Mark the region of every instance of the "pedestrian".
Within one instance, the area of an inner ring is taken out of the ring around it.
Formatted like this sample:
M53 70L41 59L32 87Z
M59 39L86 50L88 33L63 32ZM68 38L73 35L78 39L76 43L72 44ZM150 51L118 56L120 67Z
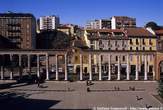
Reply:
M88 86L87 88L87 92L90 92L90 88Z
M38 76L36 80L38 88L39 86L40 88L40 77Z

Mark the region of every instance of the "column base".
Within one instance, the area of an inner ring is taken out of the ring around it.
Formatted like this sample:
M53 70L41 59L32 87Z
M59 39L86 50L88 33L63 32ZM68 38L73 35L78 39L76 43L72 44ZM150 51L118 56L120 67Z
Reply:
M67 79L63 79L66 81L67 81Z
M108 78L109 82L111 79L112 78Z
M83 81L82 77L80 80L81 81Z
M120 80L120 76L116 79L119 80Z
M137 78L135 78L135 80L140 80Z

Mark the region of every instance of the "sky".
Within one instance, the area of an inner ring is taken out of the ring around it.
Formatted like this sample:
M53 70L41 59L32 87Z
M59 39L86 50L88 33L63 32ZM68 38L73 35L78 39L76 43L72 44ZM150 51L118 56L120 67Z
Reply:
M86 22L90 20L104 18L109 18L112 16L128 16L136 18L137 24L137 26L144 26L147 22L152 21L156 22L159 25L163 25L163 0L0 0L0 13L3 13L9 11L25 13L30 13L34 14L35 17L38 18L41 16L56 15L60 17L61 24L62 23L68 23L77 24L81 26L85 26Z

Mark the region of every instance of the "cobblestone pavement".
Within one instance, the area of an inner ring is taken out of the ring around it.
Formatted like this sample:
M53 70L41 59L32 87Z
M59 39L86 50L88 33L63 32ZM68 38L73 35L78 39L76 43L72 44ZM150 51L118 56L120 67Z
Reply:
M97 82L92 81L92 85L89 86L91 92L87 92L87 86L85 81L81 82L80 81L74 82L63 82L49 81L45 83L44 83L41 88L37 88L37 84L15 86L11 87L13 88L0 90L0 93L6 92L13 93L20 96L23 94L23 97L28 100L36 100L35 102L39 101L43 101L47 104L48 101L52 101L48 106L41 109L41 110L46 109L91 109L95 107L144 107L148 106L155 107L159 107L163 105L152 95L157 95L157 82L152 81L154 82L147 81L143 82L135 81L130 82L126 81L115 81L111 82L107 81L101 82L103 81L95 81ZM33 106L43 105L45 103L40 103ZM30 101L26 101L23 103L28 103L28 105ZM22 106L27 106L26 104L24 105L22 103Z

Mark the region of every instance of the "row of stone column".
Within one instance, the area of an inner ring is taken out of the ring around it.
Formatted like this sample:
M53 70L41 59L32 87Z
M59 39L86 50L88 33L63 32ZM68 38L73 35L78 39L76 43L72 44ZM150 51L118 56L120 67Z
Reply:
M126 64L127 62L126 73L127 73L126 76L126 80L130 80L130 66L129 55L127 55L127 60ZM49 80L49 56L50 55L46 54L46 80ZM111 56L112 55L108 54L108 80L111 80ZM82 54L80 54L80 80L83 80L83 61ZM88 60L89 66L89 80L92 80L92 67L91 54L89 54L89 62ZM147 77L147 57L145 54L144 61L144 80L145 80L149 79ZM139 71L141 67L140 66L139 57L137 57L136 68L135 80L138 80L138 75L139 77L138 71ZM101 53L98 57L99 63L99 80L102 80L102 68L101 70L102 65L101 58ZM37 54L37 76L40 77L40 54ZM56 60L55 58L56 63L55 61L56 67L56 73L55 80L58 80L59 79L58 72L58 55L56 54L55 56ZM65 61L65 77L64 75L65 79L63 80L67 80L68 79L67 75L68 77L67 70L67 54L64 55ZM118 67L117 80L120 80L120 74L121 76L120 71L120 56L118 56L118 64L117 62ZM28 65L28 71L30 75L31 71L30 54L26 55L28 56L28 62L27 67ZM4 79L4 68L2 65L0 69L1 71L1 79ZM22 64L20 63L22 62L21 59L21 54L19 54L19 66L20 68ZM11 71L10 74L10 79L13 79L13 71ZM12 59L12 55L10 53L10 61L14 60ZM155 77L155 72L153 67L153 77ZM20 78L22 75L21 70L20 72L19 70Z
M50 55L46 54L46 80L49 80L49 56ZM56 75L55 73L56 77L55 75L55 80L59 80L59 77L58 72L59 74L58 69L58 56L56 53L55 58L56 63L55 61ZM64 80L68 80L67 67L67 54L64 55L64 61L65 59L64 63L65 61L65 72L64 70L65 73ZM37 76L40 77L40 68L39 61L40 63L39 59L39 55L37 55Z
M49 55L48 54L44 55L46 56L46 80L49 80ZM35 55L37 56L37 77L40 77L40 54ZM55 65L56 63L56 76L55 79L56 77L55 81L56 80L60 79L58 77L58 56L56 53L55 58L56 58L55 61L56 59ZM28 54L27 57L28 60L27 63L29 75L31 72L31 67L30 56L32 55ZM68 77L67 78L67 74L68 76L67 71L67 54L64 55L65 61L65 77L64 75L65 79L66 81ZM4 78L4 66L1 66L0 70L1 72L0 71L1 76L1 80L5 79ZM20 68L22 66L21 59L21 54L17 55L19 56L19 68ZM10 78L12 81L13 77L13 72L11 69L10 74ZM10 60L12 63L13 59L13 55L10 54ZM19 69L19 73L20 77L22 77L22 72L20 70L21 69Z
M139 73L138 71L140 71L141 65L139 61L140 61L139 58L141 56L137 55L136 65L136 69L135 80L139 80L139 76L138 72ZM126 70L126 80L130 80L130 64L129 55L127 55ZM147 59L147 55L144 55L144 80L148 80L147 71L149 67L146 66L148 66L147 63L148 62ZM92 60L91 55L90 53L88 59L89 57L88 65L89 63L89 80L92 80ZM102 68L101 70L102 65L101 58L101 54L98 55L99 71L99 80L102 80ZM109 53L108 58L108 80L111 80L111 56ZM83 63L82 54L80 54L80 80L83 80ZM120 56L118 56L118 60L117 65L118 67L117 80L120 80L121 76L120 78L121 75L120 70L121 69L120 64ZM153 78L155 78L155 69L153 64Z

